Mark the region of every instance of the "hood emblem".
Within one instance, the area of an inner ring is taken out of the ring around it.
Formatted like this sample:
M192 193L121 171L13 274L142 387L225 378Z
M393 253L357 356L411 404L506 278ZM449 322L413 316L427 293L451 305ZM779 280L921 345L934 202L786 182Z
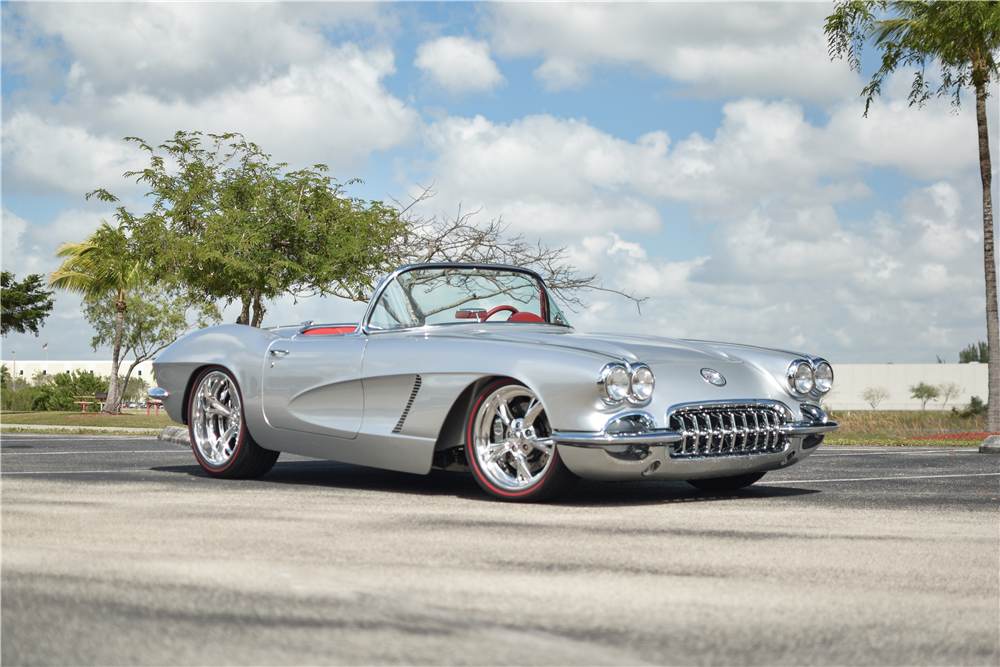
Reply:
M720 387L726 385L726 380L720 372L707 368L701 369L701 374L708 383Z

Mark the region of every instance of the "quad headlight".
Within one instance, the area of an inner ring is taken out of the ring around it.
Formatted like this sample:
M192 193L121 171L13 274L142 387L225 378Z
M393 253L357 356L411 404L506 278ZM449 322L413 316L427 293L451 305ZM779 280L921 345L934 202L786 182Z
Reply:
M606 364L599 375L598 384L600 394L603 401L611 406L627 401L634 404L643 404L651 400L655 384L655 378L650 368L643 363L631 364L624 361Z
M803 396L811 394L815 396L825 395L832 389L834 376L832 368L826 360L817 359L809 360L799 359L794 361L789 365L786 375L789 388L793 394Z

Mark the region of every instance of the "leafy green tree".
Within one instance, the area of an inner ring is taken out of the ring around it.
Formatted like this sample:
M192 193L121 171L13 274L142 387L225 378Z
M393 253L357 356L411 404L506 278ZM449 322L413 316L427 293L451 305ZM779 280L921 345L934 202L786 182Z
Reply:
M221 318L216 304L190 292L182 286L163 283L154 283L147 277L141 277L125 296L125 308L122 314L120 334L121 359L132 356L133 360L120 380L121 395L126 397L133 370L142 362L152 358L186 332L218 323ZM117 303L101 296L84 296L82 312L95 331L91 344L95 351L117 336Z
M265 303L286 293L298 297L329 294L358 300L365 298L378 278L398 263L395 241L405 229L395 209L376 201L368 202L345 196L343 186L325 174L325 165L315 165L313 169L286 171L287 163L271 163L271 156L239 134L203 135L199 132L177 132L173 138L155 147L138 138L128 137L150 155L148 168L124 174L146 185L153 202L152 212L137 218L120 205L115 216L131 233L142 256L157 275L173 277L209 299L242 304L237 323L260 327L266 310ZM87 194L112 203L119 199L102 188Z
M109 391L109 379L80 370L75 370L70 373L62 373L46 376L47 380L38 387L39 391L35 394L33 409L51 411L79 411L81 406L76 403L77 396L89 396ZM88 409L94 411L95 407L93 403Z
M114 326L112 350L112 365L108 391L108 400L103 411L113 414L119 414L122 391L118 381L120 355L122 343L122 330L128 295L143 279L142 264L137 258L124 231L103 221L97 230L81 243L64 243L57 249L56 256L65 258L63 263L50 277L49 284L57 288L79 293L89 299L105 299L114 305Z
M52 291L47 291L42 288L42 277L37 274L30 274L22 283L15 282L15 274L3 270L0 274L0 326L3 338L12 330L18 333L32 332L37 338L40 327L53 308Z
M989 362L988 346L986 342L981 341L976 344L971 344L959 352L959 363L970 363L974 362L985 363Z
M987 334L989 352L989 405L988 428L991 432L1000 431L1000 323L998 309L991 182L992 174L986 110L989 82L999 79L998 54L1000 50L1000 3L993 1L842 0L836 4L834 13L827 17L825 27L831 57L846 57L851 68L860 72L862 47L871 40L881 53L881 65L861 94L866 97L865 116L875 96L880 95L884 80L900 66L912 66L916 68L909 98L911 104L922 105L933 93L925 75L927 64L936 65L941 72L941 84L934 92L938 95L951 95L955 108L959 108L961 91L970 87L974 92L979 142L980 171L982 184Z
M0 365L0 389L7 390L10 386L12 382L12 377L8 368L5 363L4 365Z
M926 405L930 400L935 400L940 396L940 392L937 387L921 382L919 384L910 387L911 397L921 401L922 405L922 410L926 410Z

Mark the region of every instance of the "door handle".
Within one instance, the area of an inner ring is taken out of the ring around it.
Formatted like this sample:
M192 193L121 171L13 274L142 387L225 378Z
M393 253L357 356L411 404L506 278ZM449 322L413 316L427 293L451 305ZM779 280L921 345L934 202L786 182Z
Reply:
M286 350L272 349L269 354L274 357L282 357L288 355L290 351Z

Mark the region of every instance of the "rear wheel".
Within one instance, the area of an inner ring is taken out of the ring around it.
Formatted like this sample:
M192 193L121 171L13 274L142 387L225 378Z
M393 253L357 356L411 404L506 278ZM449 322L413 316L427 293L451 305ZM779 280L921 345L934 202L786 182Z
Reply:
M562 462L555 445L547 441L552 432L541 403L531 390L513 380L502 380L489 385L478 396L468 423L467 436L467 458L475 479L485 491L493 497L508 501L539 502L552 500L566 494L579 480Z
M278 458L279 452L263 449L252 438L246 428L241 395L236 381L228 371L220 367L210 367L203 370L197 378L189 399L188 422L193 451L200 465L209 475L222 478L243 479L259 477L269 471Z
M688 483L703 491L709 491L716 492L737 490L751 485L763 478L766 473L760 472L728 477L686 480Z

